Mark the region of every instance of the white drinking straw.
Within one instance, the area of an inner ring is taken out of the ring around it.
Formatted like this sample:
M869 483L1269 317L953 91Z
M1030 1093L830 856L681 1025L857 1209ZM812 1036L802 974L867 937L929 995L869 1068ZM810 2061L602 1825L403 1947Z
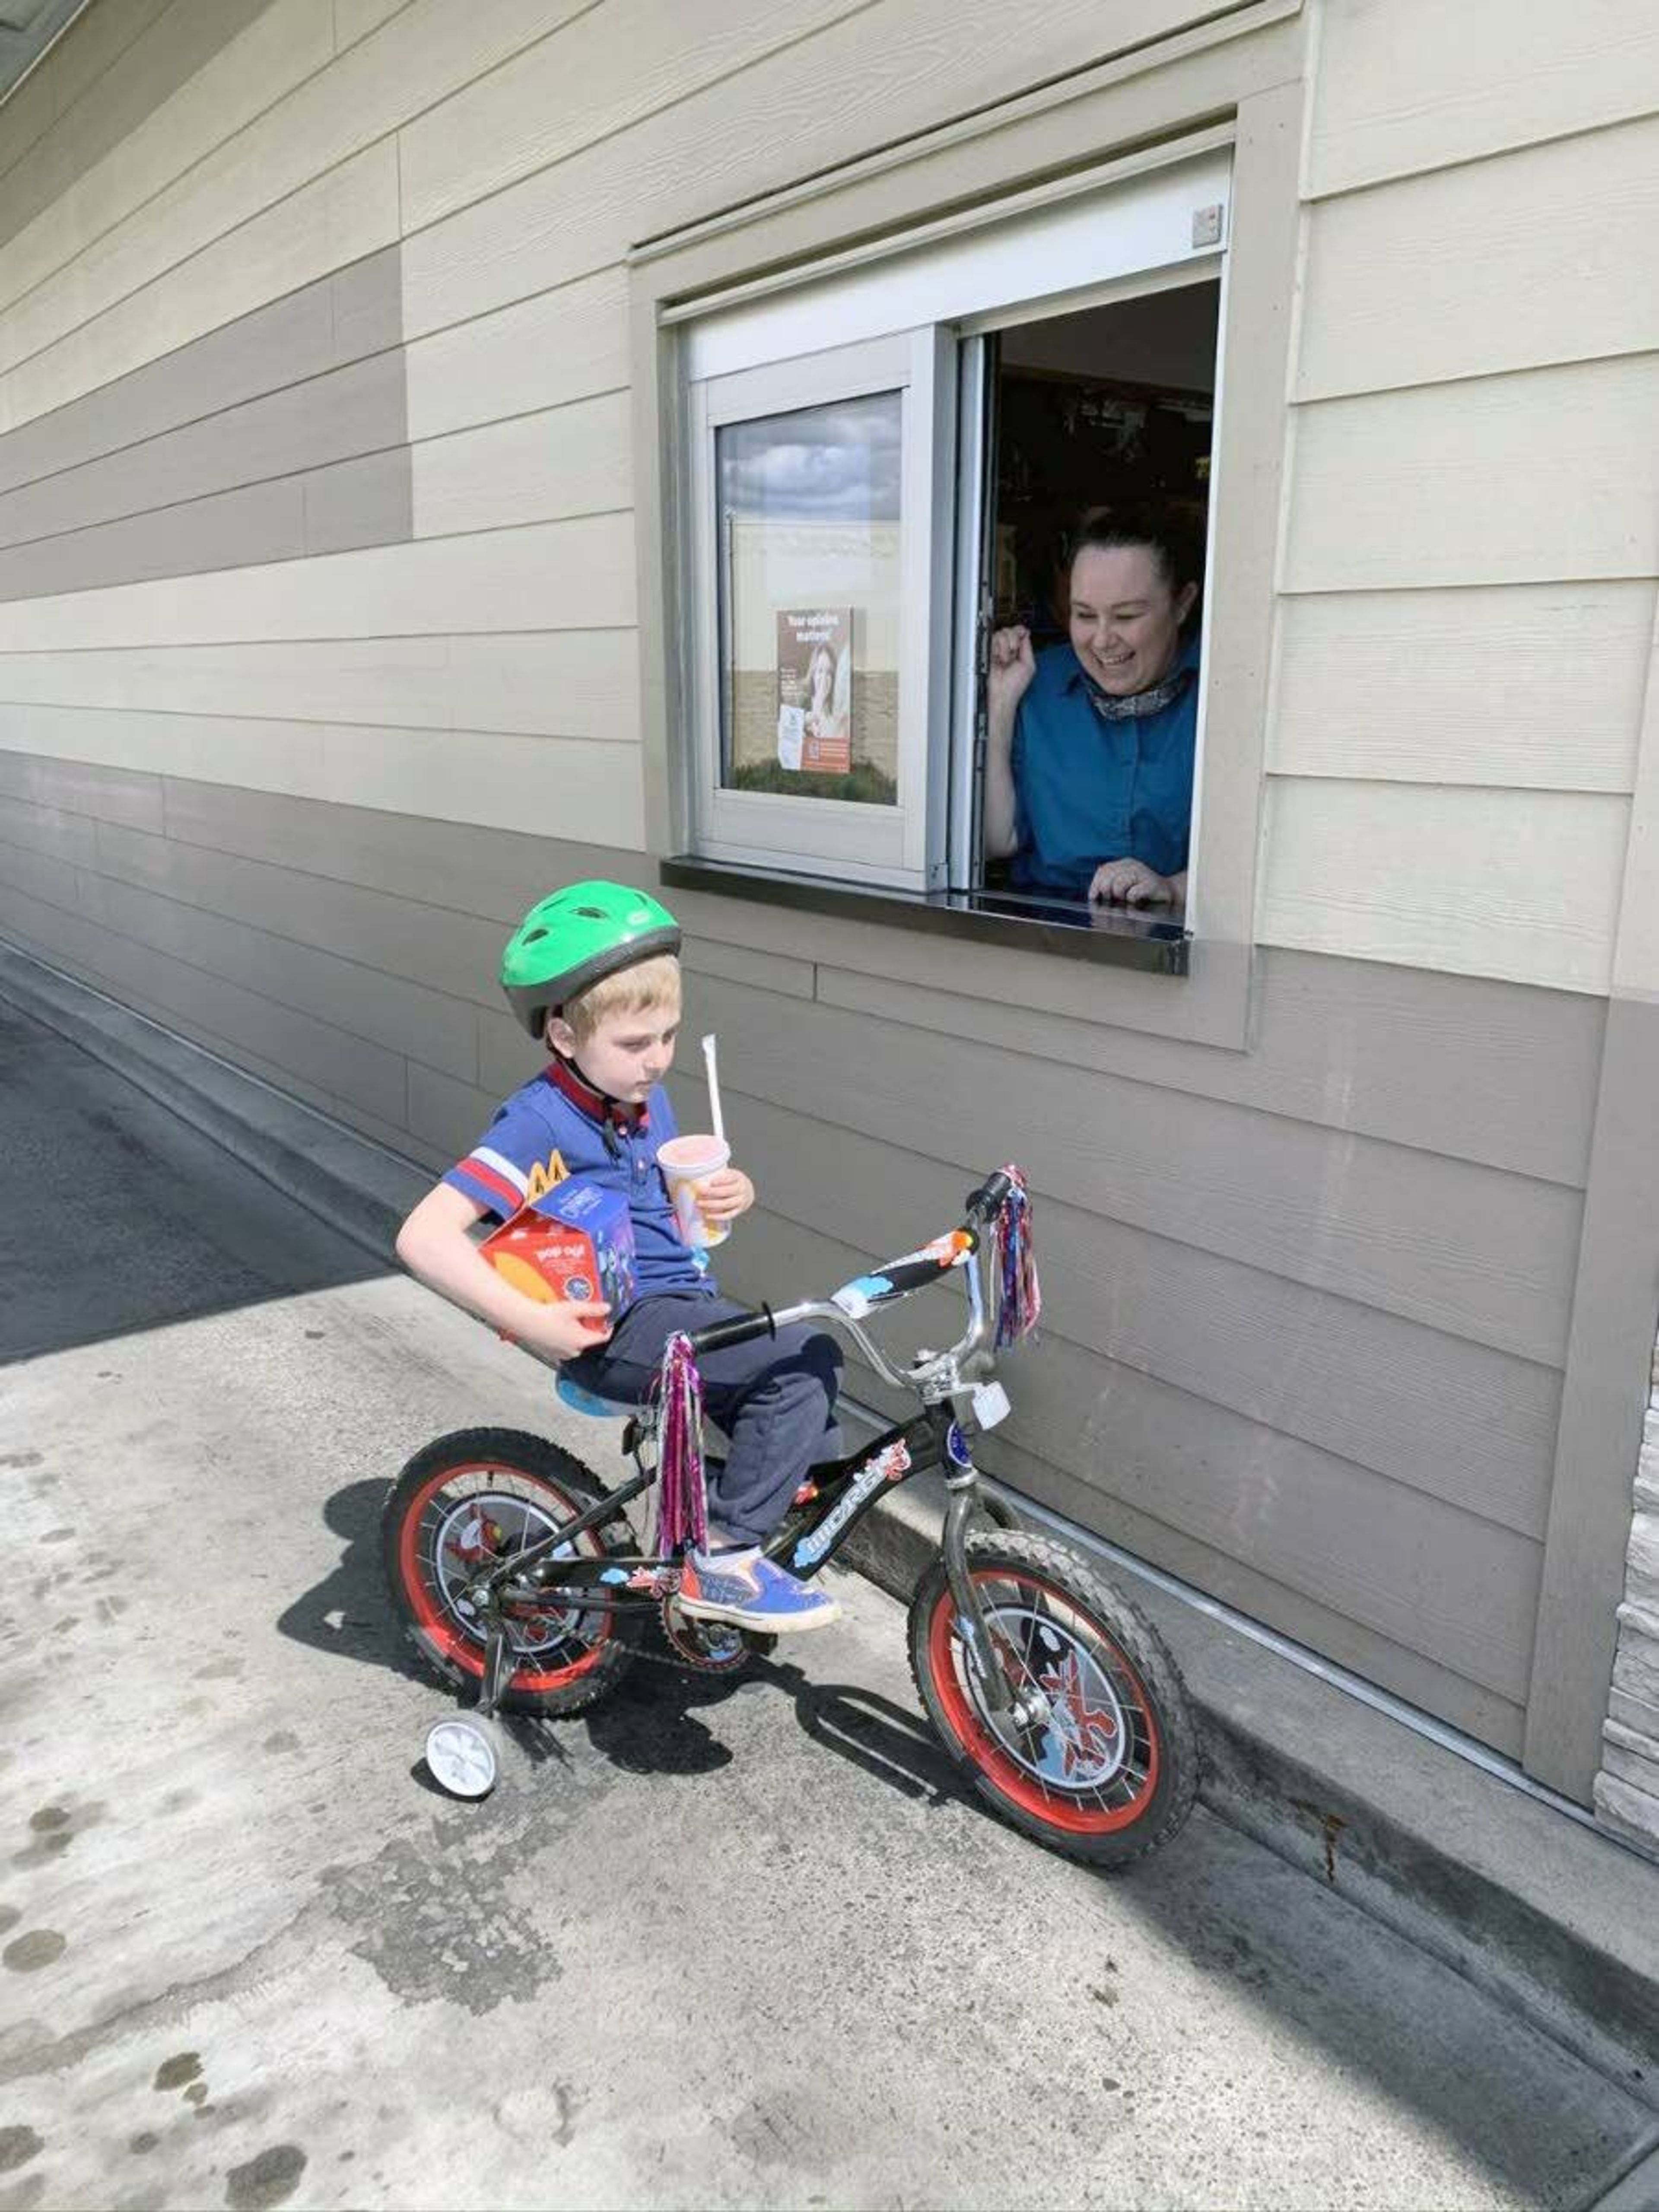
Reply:
M711 1034L702 1038L702 1046L705 1060L714 1133L716 1139L724 1144L725 1134L716 1059L716 1037Z

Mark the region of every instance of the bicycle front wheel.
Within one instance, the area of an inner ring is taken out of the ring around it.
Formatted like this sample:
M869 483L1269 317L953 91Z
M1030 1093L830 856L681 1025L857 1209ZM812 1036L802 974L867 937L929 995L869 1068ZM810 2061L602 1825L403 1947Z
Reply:
M1197 1742L1180 1671L1160 1636L1139 1609L1068 1547L1048 1537L994 1531L969 1536L968 1564L991 1635L988 1663L1000 1666L1015 1688L1040 1693L1048 1717L1027 1727L994 1709L967 1653L943 1560L928 1571L909 1613L910 1662L921 1702L953 1763L982 1799L1019 1831L1066 1856L1105 1868L1125 1867L1168 1842L1186 1821L1197 1791Z

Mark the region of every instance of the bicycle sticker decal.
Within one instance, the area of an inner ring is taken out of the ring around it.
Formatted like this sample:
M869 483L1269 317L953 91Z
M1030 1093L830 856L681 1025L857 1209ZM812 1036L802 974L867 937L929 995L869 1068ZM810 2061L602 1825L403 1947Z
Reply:
M823 1557L858 1509L885 1483L898 1482L912 1464L908 1446L900 1438L874 1455L858 1474L848 1490L823 1523L795 1544L791 1562L796 1569L813 1564Z
M957 1466L965 1468L971 1467L973 1463L970 1451L963 1431L958 1424L952 1422L948 1429L945 1439L946 1452L952 1462Z

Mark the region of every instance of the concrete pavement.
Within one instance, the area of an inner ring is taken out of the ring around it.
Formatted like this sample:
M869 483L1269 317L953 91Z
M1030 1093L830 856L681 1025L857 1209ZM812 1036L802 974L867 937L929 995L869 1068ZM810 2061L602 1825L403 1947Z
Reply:
M419 1745L443 1695L410 1669L381 1597L374 1521L386 1481L431 1434L480 1419L538 1427L599 1456L592 1430L550 1405L544 1376L301 1211L73 1046L0 1008L0 1158L4 1159L0 1465L12 1549L0 1626L0 2207L576 2206L1581 2206L1652 2147L1651 2107L1328 1889L1203 1812L1161 1860L1111 1883L1036 1851L957 1796L923 1729L903 1662L901 1607L845 1577L846 1628L799 1643L735 1691L641 1667L612 1702L578 1723L523 1731L507 1784L483 1807L456 1808L422 1784Z

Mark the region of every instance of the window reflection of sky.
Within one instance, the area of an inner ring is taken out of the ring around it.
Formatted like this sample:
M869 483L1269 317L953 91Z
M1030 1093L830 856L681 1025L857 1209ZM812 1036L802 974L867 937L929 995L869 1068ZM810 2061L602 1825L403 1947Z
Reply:
M901 509L902 394L892 392L726 426L719 432L720 502L726 514L864 520L897 520Z

